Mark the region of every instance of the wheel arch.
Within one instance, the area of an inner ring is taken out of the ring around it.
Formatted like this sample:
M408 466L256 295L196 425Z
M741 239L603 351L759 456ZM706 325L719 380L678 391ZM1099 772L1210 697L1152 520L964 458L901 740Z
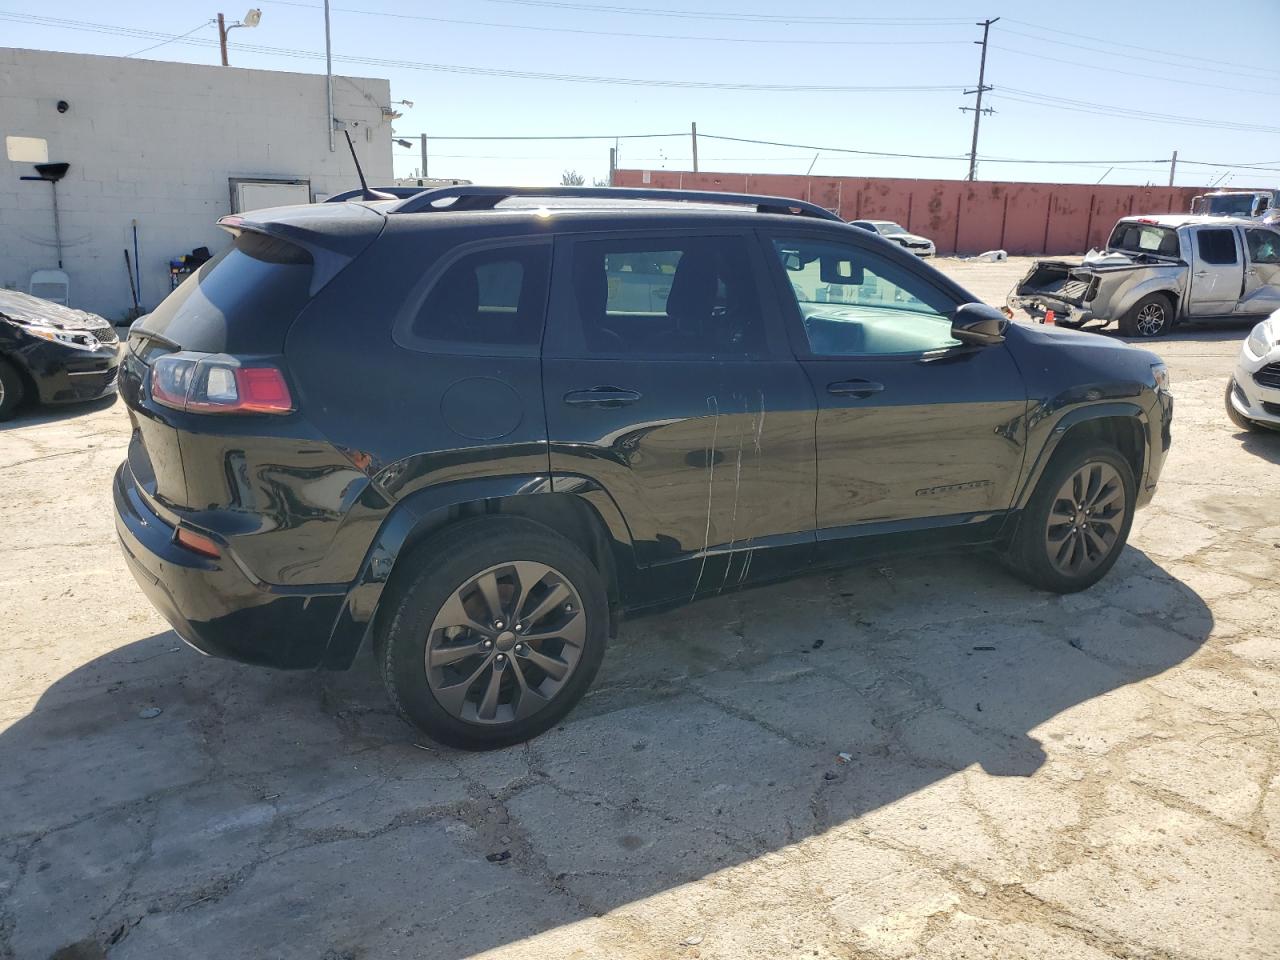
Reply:
M611 609L610 633L614 633L619 609L635 567L630 534L614 500L599 485L577 484L564 491L543 476L506 476L428 487L398 502L382 522L334 625L321 666L327 669L345 669L351 665L377 619L385 590L409 569L402 561L447 529L460 522L487 516L518 516L543 525L578 546L605 578Z
M1068 444L1094 442L1103 443L1118 449L1132 467L1135 481L1141 491L1146 468L1150 460L1150 422L1146 411L1136 404L1124 402L1110 402L1068 411L1053 426L1022 486L1015 502L1015 509L1022 509L1030 498L1053 456Z

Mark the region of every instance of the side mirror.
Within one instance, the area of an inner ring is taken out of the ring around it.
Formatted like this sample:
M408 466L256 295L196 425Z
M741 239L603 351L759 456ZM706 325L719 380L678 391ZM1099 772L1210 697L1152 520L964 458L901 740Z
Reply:
M985 346L1001 343L1004 339L1004 332L1009 322L999 310L986 304L976 302L965 304L956 309L952 316L951 336L965 344Z

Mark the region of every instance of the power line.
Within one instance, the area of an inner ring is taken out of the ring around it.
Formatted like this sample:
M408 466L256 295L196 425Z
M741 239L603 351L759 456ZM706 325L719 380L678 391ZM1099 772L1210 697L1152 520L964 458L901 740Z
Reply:
M505 23L437 17L415 14L336 7L330 7L332 12L446 24L581 35L672 41L690 41L768 45L873 46L962 45L965 40L852 40L830 39L754 38L645 33ZM265 0L268 4L309 9L323 9L323 5L292 0Z
M1150 81L1181 84L1255 95L1280 96L1280 91L1245 89L1232 85L1216 84L1193 80L1172 77L1154 76L1149 74L1109 67L1082 64L1078 61L1052 57L1038 52L1031 52L993 44L994 48L1004 52L1041 61L1046 61L1074 66L1093 72L1102 72L1135 77Z
M144 48L124 56L127 58L137 56L150 51L188 37L200 30L212 25L213 21L206 20L187 32Z
M721 81L697 81L580 75L404 60L335 54L332 60L374 66L502 78L665 88L790 93L894 93L949 92L962 89L962 85L909 85L767 84ZM96 32L164 38L173 42L209 46L212 42L92 23L32 15L21 15L0 11L0 20L37 23ZM240 43L236 49L246 52L318 60L324 55L305 50Z
M1115 55L1108 51L1101 51L1094 45L1085 45L1063 40L1053 39L1006 28L1003 32L1009 35L1017 36L1041 42L1088 51L1096 55L1100 53ZM1273 71L1253 70L1248 72L1203 66L1196 69L1214 73L1244 77L1255 80L1259 79L1258 74ZM1127 59L1167 66L1168 60L1127 53L1123 53ZM1167 55L1181 59L1193 59L1184 54L1175 54L1171 53ZM1095 43L1109 43L1109 41L1096 40ZM1080 36L1072 34L1059 34L1070 36ZM1221 61L1208 61L1215 64ZM1082 39L1094 39L1086 37Z
M484 2L539 8L549 8L588 12L736 22L835 24L851 24L875 26L903 26L963 25L968 22L967 18L905 17L880 18L775 14L736 13L680 10L661 8L642 8L613 5L600 5L562 0L484 0Z
M1155 49L1147 45L1129 44L1113 40L1064 31L1059 29L1009 17L1008 21L1039 31L1086 40L1092 43L1157 54L1184 60L1192 60L1223 65L1236 65L1236 61L1230 61L1193 55L1189 53ZM1238 73L1243 76L1255 76L1259 73L1280 73L1280 71L1266 68L1259 68L1250 73ZM1164 63L1168 61L1152 60L1150 62ZM1082 49L1095 49L1091 47L1082 47ZM1037 36L1032 39L1042 39ZM1049 42L1063 42L1061 41L1045 41ZM1148 59L1140 57L1136 59ZM1017 35L1030 36L1025 34Z
M1000 87L995 95L1003 99L1010 99L1058 109L1088 112L1096 114L1100 113L1123 118L1243 131L1243 132L1280 133L1280 127L1158 113L1143 108L1131 108L1054 96L1008 87Z

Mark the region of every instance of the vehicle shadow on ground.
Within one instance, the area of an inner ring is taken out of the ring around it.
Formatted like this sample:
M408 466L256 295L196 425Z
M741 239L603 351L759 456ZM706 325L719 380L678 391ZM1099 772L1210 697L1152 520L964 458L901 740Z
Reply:
M1257 317L1246 320L1198 324L1181 324L1169 333L1158 338L1122 337L1114 325L1097 331L1124 341L1124 342L1149 349L1158 349L1160 344L1174 342L1242 342L1248 332L1257 323Z
M1246 431L1237 431L1234 435L1241 443L1241 447L1247 452L1273 464L1280 464L1280 431L1274 431L1264 428Z
M97 400L78 403L43 405L35 403L28 398L17 408L12 419L0 422L0 432L12 429L35 426L69 419L106 410L116 403L118 395L114 393Z
M645 919L657 894L818 837L841 839L843 885L893 869L895 833L917 845L928 822L979 840L1002 823L1058 818L1042 740L1090 751L1114 738L1141 737L1159 720L1136 696L1113 701L1102 724L1085 704L1179 665L1209 636L1214 620L1200 596L1131 547L1108 578L1087 593L1058 598L1026 588L983 559L951 556L891 560L697 604L676 613L629 622L612 646L595 689L562 725L527 746L469 755L428 744L390 712L367 656L348 674L286 674L199 658L167 632L129 643L63 677L0 736L0 892L0 956L45 957L70 944L99 944L114 959L157 956L334 958L409 955L451 960L541 934L574 938L567 925L623 907L664 930L674 951L685 932L673 919ZM980 813L928 798L950 778L975 765L988 776L1029 778L1026 803L992 802ZM711 883L701 897L730 896Z

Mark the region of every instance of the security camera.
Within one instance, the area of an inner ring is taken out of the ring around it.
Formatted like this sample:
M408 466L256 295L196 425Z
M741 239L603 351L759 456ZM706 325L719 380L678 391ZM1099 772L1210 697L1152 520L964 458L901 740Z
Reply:
M59 100L56 104L56 108L59 113L66 113L69 109L69 103L64 100Z

